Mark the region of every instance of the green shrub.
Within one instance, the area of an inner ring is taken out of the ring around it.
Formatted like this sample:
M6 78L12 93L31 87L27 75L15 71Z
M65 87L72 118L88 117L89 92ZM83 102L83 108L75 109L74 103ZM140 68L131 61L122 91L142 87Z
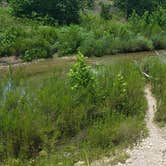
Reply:
M134 12L133 13L129 19L129 22L133 32L141 33L149 37L149 36L153 36L154 33L160 33L164 30L165 24L165 9L161 7L159 7L159 8L152 12L153 13L146 12L141 16L140 16Z
M47 52L45 49L40 49L34 48L36 49L26 50L24 55L22 55L22 59L25 61L32 61L33 59L46 58L48 57Z
M166 34L164 33L159 33L157 34L153 34L152 38L151 36L153 42L154 48L159 49L165 49L166 47Z
M46 40L47 41L51 44L54 44L58 37L57 33L58 33L56 28L48 26L42 26L38 27L37 35L41 37L41 38ZM35 33L35 29L34 28L33 33Z
M79 11L81 6L80 5L81 1L77 0L72 1L66 0L59 1L57 0L50 0L49 2L46 0L36 0L38 1L32 0L25 0L21 1L17 0L10 0L9 3L12 9L12 11L14 15L24 17L24 16L31 17L34 15L45 16L50 16L58 20L58 22L62 24L65 23L69 24L72 23L78 23L79 19Z
M121 73L122 72L118 73L117 77L114 81L113 83L113 87L114 91L112 92L114 97L116 101L115 106L114 104L114 108L118 111L122 111L125 106L127 97L127 83L124 78L123 74Z
M100 12L101 17L103 17L105 19L110 19L111 17L110 10L111 6L108 4L106 4L102 3L101 6L101 14Z
M153 24L157 24L156 23L162 28L163 28L163 31L166 25L166 8L165 8L161 6L160 6L156 9L158 10L153 11L152 15L151 16L151 22L152 20Z
M22 57L26 56L32 58L26 58L29 60L39 58L44 58L50 57L57 52L61 55L74 54L79 50L86 56L100 56L119 53L130 52L143 51L147 51L155 49L165 49L165 31L164 27L165 23L165 9L159 8L158 10L151 13L145 12L143 16L133 13L128 22L123 22L115 19L109 20L105 20L98 15L87 13L86 15L82 13L81 18L81 23L79 26L73 25L55 28L50 26L45 26L37 21L33 21L32 19L22 18L15 18L9 15L9 9L3 9L0 13L0 23L1 27L0 36L0 55L5 56L14 55ZM36 51L36 55L34 55Z
M10 55L15 54L16 51L14 47L13 47L15 43L17 35L18 35L16 29L14 28L10 28L4 31L0 32L0 52L1 56L6 55Z
M95 50L96 47L94 46L96 42L95 36L93 32L89 32L87 35L87 37L86 35L84 39L80 44L79 51L80 51L86 56L90 56L94 54Z
M77 49L79 46L82 39L82 34L83 36L84 31L81 27L72 25L69 27L65 27L61 28L58 34L58 38L57 47L59 52L63 55L76 53Z
M115 0L115 6L116 6L122 10L126 14L127 18L131 15L133 11L134 11L140 15L143 15L145 11L151 12L159 5L163 3L163 1L161 0L155 0L151 1L147 0L143 1L129 0Z
M128 42L123 41L123 48L122 52L131 52L144 51L148 51L153 50L153 45L152 41L142 36L139 35L135 37L136 38L132 40L132 38L128 40Z
M71 68L69 74L69 80L71 85L71 89L76 90L78 90L80 88L94 88L95 84L94 76L91 70L91 67L87 65L84 57L82 53L81 55L80 51L77 56L77 61Z
M84 55L89 56L97 56L99 57L104 55L109 54L111 53L110 48L112 44L113 39L111 35L108 33L106 33L98 39L97 38L93 32L88 32L90 33L86 35L88 36L85 36L80 45L79 49Z
M31 58L28 58L30 60L38 58L45 58L50 57L57 51L57 47L54 46L56 41L57 41L57 29L52 27L40 25L38 25L29 21L29 24L25 25L23 22L23 26L19 21L19 23L16 28L14 23L9 26L3 27L1 31L0 32L0 55L3 56L8 56L13 55L21 57L24 57L26 51L26 57L29 57L31 53ZM13 23L18 21L13 19ZM30 52L32 52L27 54L27 49L29 53Z

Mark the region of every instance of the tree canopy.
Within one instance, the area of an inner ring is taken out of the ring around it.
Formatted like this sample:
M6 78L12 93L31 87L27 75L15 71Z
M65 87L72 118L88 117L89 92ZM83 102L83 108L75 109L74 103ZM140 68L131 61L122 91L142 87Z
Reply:
M31 17L33 13L35 13L41 16L43 16L47 15L56 19L60 24L64 24L77 23L79 20L79 11L81 7L81 0L10 0L10 5L12 8L13 14L17 16L26 16Z
M166 2L166 0L115 0L115 5L124 11L127 17L129 17L132 13L134 10L137 14L142 15L143 15L145 11L151 11L156 7L159 5L164 5Z

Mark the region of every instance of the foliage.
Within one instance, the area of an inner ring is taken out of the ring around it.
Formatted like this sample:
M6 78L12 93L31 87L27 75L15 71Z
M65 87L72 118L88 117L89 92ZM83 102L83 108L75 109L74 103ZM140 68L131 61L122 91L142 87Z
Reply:
M21 57L23 60L28 61L39 58L45 58L52 57L56 52L59 56L75 54L78 51L80 51L86 56L98 56L109 55L119 53L133 52L140 51L147 51L155 49L163 49L166 47L165 14L165 8L160 7L155 11L151 12L146 12L141 16L134 12L127 22L123 22L115 19L107 20L103 19L100 15L96 15L88 13L86 15L82 13L81 18L81 25L74 25L59 27L53 27L49 25L45 25L45 21L40 20L40 17L33 19L33 20L25 18L15 18L10 15L8 8L3 8L0 12L0 24L1 28L0 33L0 56L8 56L13 55ZM52 25L52 20L48 22Z
M76 26L72 25L68 27L64 27L60 29L59 28L58 34L58 38L57 47L60 54L63 55L76 53L79 46L80 46L80 42L82 41L84 31L82 27Z
M62 1L56 0L49 0L51 1L43 0L22 0L24 1L16 0L10 0L10 5L12 9L12 11L14 15L23 17L24 16L32 17L34 15L45 16L47 15L52 17L57 20L58 20L59 23L62 24L78 23L79 19L80 1L81 0L60 0Z
M124 145L126 146L142 137L142 131L144 134L144 117L146 106L143 90L145 85L137 67L130 62L117 62L110 66L94 66L91 70L85 62L85 60L80 53L77 63L70 69L74 70L74 73L70 71L70 77L73 82L72 87L80 89L72 90L70 83L64 74L64 70L55 70L54 74L46 79L39 79L36 84L33 78L31 82L25 75L11 70L8 77L0 82L1 99L0 106L0 125L1 129L0 134L0 147L1 163L7 164L18 163L21 165L27 165L31 164L42 165L55 164L61 162L64 164L73 164L79 160L85 160L82 151L86 149L91 152L92 157L98 149L102 152ZM89 87L94 85L95 80L95 100L92 100L92 95ZM92 69L96 73L96 77L91 73ZM76 141L74 145L69 143L73 140ZM125 102L119 106L120 102ZM57 153L57 148L59 149Z
M125 107L127 94L127 84L121 72L117 75L117 77L114 82L113 84L115 91L114 95L117 96L118 100L117 98L117 104L115 106L116 109L120 111Z
M152 11L159 5L163 3L162 0L138 0L140 1L134 0L115 0L115 5L124 11L127 17L129 17L132 13L134 10L137 14L141 15L145 14L143 13L147 11Z
M110 19L111 17L110 10L110 6L111 5L107 4L102 3L101 6L101 15L100 13L101 17L103 17L105 19Z
M55 43L57 39L57 30L54 28L50 26L38 25L39 24L30 20L25 21L26 23L20 21L7 15L7 17L3 14L1 15L5 17L5 22L0 20L1 29L0 32L0 55L3 56L9 56L11 55L18 56L25 60L29 61L33 59L40 58L46 58L50 57L56 52ZM6 12L5 10L5 14L7 14Z
M159 123L165 125L166 121L165 110L166 104L165 99L166 101L166 90L165 92L166 86L166 78L165 74L166 68L165 60L164 56L160 56L162 57L151 58L147 59L143 64L143 67L146 72L152 77L150 80L155 97L156 96L158 104L157 109L156 115L155 116L155 120Z
M0 41L1 45L0 48L2 56L6 54L10 55L11 53L12 55L12 48L14 45L16 39L17 33L13 28L11 29L7 29L7 30L2 32L0 36L1 42ZM15 52L14 49L13 51Z
M47 51L46 53L45 49L43 49L39 48L41 49L34 48L36 49L26 50L25 53L22 57L23 60L26 61L32 61L33 59L46 58L47 58Z
M69 74L69 78L71 85L71 89L76 90L78 90L80 88L87 88L87 87L91 89L92 90L94 88L95 84L94 76L91 70L91 67L87 65L84 57L82 53L81 55L80 51L77 56L77 61L71 68Z

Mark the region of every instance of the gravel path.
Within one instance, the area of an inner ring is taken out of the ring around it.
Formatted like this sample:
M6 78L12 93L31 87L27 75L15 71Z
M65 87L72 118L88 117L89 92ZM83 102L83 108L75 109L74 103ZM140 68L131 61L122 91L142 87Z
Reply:
M154 115L156 110L156 100L152 95L151 91L150 86L148 86L145 88L146 98L148 102L148 108L146 120L147 124L147 127L149 131L149 137L142 141L138 146L134 147L134 149L130 150L128 150L128 155L129 153L130 157L126 162L127 163L123 164L120 163L116 166L166 166L166 141L163 137L161 133L161 131L153 122Z

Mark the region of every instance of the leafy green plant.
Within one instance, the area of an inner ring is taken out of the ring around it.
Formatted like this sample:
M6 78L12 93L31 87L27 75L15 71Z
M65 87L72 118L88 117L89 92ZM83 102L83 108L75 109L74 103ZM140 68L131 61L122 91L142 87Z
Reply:
M94 74L92 73L91 68L91 67L87 65L86 61L82 53L79 52L77 56L77 62L72 66L68 75L69 75L69 80L71 85L71 89L76 90L80 88L94 88L95 84Z
M108 4L106 4L102 3L101 6L101 14L100 12L101 17L103 17L105 19L110 19L111 17L110 8L112 7Z
M17 16L22 17L26 16L27 17L31 17L35 15L43 16L44 17L48 15L52 17L57 20L58 20L58 22L62 24L66 23L67 24L74 23L78 23L79 19L79 12L81 5L80 6L81 2L82 1L78 0L71 1L67 0L68 1L64 0L60 1L56 0L57 1L53 0L48 1L46 0L43 1L39 0L38 1L32 0L25 0L21 1L17 0L10 0L9 3L12 9L12 13Z
M123 22L115 18L108 20L103 19L100 15L96 15L90 12L85 15L83 11L81 14L81 21L80 25L74 25L59 27L54 27L44 23L53 17L47 14L44 18L33 11L33 16L36 20L29 18L24 18L12 17L10 14L10 8L2 8L0 14L0 24L1 28L0 33L0 56L8 56L12 55L17 56L21 58L25 56L24 60L29 60L39 58L44 58L51 57L57 52L59 56L66 55L76 54L78 50L82 52L85 56L97 56L110 55L118 53L134 52L141 51L147 51L155 49L165 49L165 8L159 6L156 11L150 12L146 12L141 16L134 12L128 20L128 22ZM13 1L17 7L22 3L26 4L31 5L31 1L21 2L17 4L15 0ZM51 20L51 24L55 21Z
M13 48L14 45L18 34L15 28L14 27L10 28L5 30L6 31L0 32L0 51L1 55L5 55L6 54L10 55L15 53L16 52L15 48Z
M82 41L84 30L81 27L72 25L68 27L64 27L59 30L58 35L57 47L60 54L63 55L71 54L76 53L77 50L79 46L81 41Z
M131 0L116 0L115 3L115 5L125 12L125 13L127 17L128 18L132 13L134 9L139 15L143 15L145 11L151 12L159 5L161 4L159 3L163 3L162 0L150 0L152 1L147 0L143 1Z
M35 48L34 49L28 50L25 51L24 55L22 55L22 58L23 60L29 62L27 61L32 61L34 59L45 58L49 57L47 51L43 49L39 48L40 49Z
M113 87L115 91L114 90L115 94L113 95L117 97L116 100L116 105L114 106L116 110L122 111L122 109L123 111L126 103L127 97L127 83L124 78L123 74L120 72L119 74L118 72L117 78L114 80Z

